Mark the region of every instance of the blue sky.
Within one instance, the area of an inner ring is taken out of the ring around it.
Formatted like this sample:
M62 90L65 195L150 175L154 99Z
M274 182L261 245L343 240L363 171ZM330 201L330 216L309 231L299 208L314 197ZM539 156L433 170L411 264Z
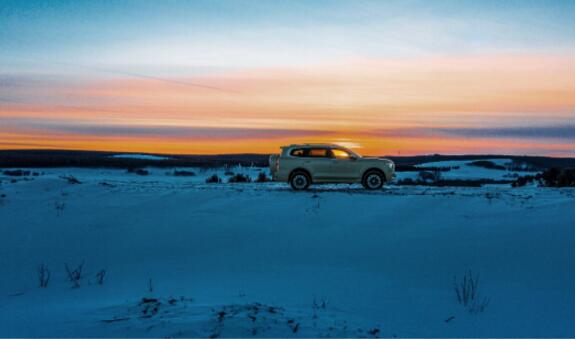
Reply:
M354 58L413 57L430 54L479 53L527 51L562 51L575 49L575 1L342 1L338 0L294 1L254 1L250 0L222 1L43 1L3 1L0 16L0 61L27 68L35 62L68 62L76 64L103 64L129 68L156 67L163 72L185 67L194 67L199 71L259 66L288 66Z
M473 152L575 155L573 139L565 136L575 127L575 35L575 1L438 1L314 0L74 1L0 1L0 145L175 152L209 152L226 150L235 139L247 140L234 146L234 151L269 151L286 142L312 141L325 142L352 140L372 154L439 152Z

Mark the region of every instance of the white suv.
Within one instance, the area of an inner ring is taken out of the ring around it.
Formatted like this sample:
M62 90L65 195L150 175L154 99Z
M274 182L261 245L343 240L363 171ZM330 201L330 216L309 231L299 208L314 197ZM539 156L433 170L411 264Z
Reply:
M348 149L337 145L329 144L298 144L282 147L280 155L270 155L269 164L273 180L289 182L292 188L296 190L305 190L313 183L360 183L367 189L373 190L381 188L385 182L393 180L395 176L395 165L391 160L371 157L363 157Z

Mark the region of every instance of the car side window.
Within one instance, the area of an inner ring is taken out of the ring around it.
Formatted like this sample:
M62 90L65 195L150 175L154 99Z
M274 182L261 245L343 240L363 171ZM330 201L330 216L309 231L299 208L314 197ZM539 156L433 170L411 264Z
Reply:
M328 149L323 149L317 148L319 149L309 149L308 157L321 158L325 158L330 157L330 152L329 154Z
M351 155L347 152L343 150L339 149L332 149L331 151L333 155L333 157L339 160L349 160L351 157Z
M304 157L305 155L305 150L303 149L295 149L290 152L291 157L292 156L297 157Z

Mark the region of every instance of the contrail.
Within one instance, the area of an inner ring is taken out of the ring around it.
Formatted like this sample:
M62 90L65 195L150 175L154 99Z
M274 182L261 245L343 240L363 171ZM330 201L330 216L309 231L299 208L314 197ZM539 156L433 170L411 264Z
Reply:
M82 111L86 111L86 110L102 112L117 113L125 113L125 112L118 110L102 108L86 106L66 105L59 104L53 105L47 104L42 104L42 106L47 107L56 108L73 109ZM31 106L35 105L35 104L27 102L12 99L0 98L0 102L20 105ZM1 111L1 105L0 108Z
M153 80L181 85L218 91L229 93L240 94L242 93L240 92L219 87L211 86L193 82L182 81L170 79L154 76L138 73L128 72L97 67L90 66L70 65L72 66L81 67L95 70L107 73L126 75L127 76L138 78Z
M129 72L119 70L86 65L76 64L66 62L47 60L40 57L33 59L25 58L31 62L39 62L43 63L61 65L98 71L103 73L118 74L136 78L158 81L196 88L200 88L232 94L241 94L241 92L221 87L207 85L200 83L177 80L139 73ZM24 60L21 57L20 60Z

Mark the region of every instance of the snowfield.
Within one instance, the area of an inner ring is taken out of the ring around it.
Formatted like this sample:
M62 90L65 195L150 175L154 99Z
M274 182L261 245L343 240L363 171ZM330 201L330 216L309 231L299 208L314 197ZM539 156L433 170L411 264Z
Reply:
M471 165L472 161L445 161L441 162L429 162L417 167L449 167L454 168L454 170L442 173L442 177L446 179L463 179L467 180L480 179L489 179L498 180L509 179L513 174L524 175L526 174L524 173L502 170L484 168ZM512 159L485 159L481 161L486 161L504 167L512 163Z
M575 190L491 185L480 188L389 186L378 192L369 192L356 185L324 185L305 192L293 192L283 183L205 184L205 178L215 173L226 178L225 172L245 173L255 178L262 168L206 169L168 169L148 168L149 175L140 175L122 170L65 168L61 169L33 169L39 176L19 177L0 176L0 337L519 337L575 337L575 213ZM475 281L475 295L466 307L458 302L454 281L459 284L468 270ZM460 165L460 169L445 174L454 177L479 177L500 178L508 172ZM51 273L46 288L39 288L39 268L43 263ZM83 264L77 284L69 280L65 265L72 272ZM194 171L196 176L174 176L174 170ZM82 183L71 184L70 174Z

